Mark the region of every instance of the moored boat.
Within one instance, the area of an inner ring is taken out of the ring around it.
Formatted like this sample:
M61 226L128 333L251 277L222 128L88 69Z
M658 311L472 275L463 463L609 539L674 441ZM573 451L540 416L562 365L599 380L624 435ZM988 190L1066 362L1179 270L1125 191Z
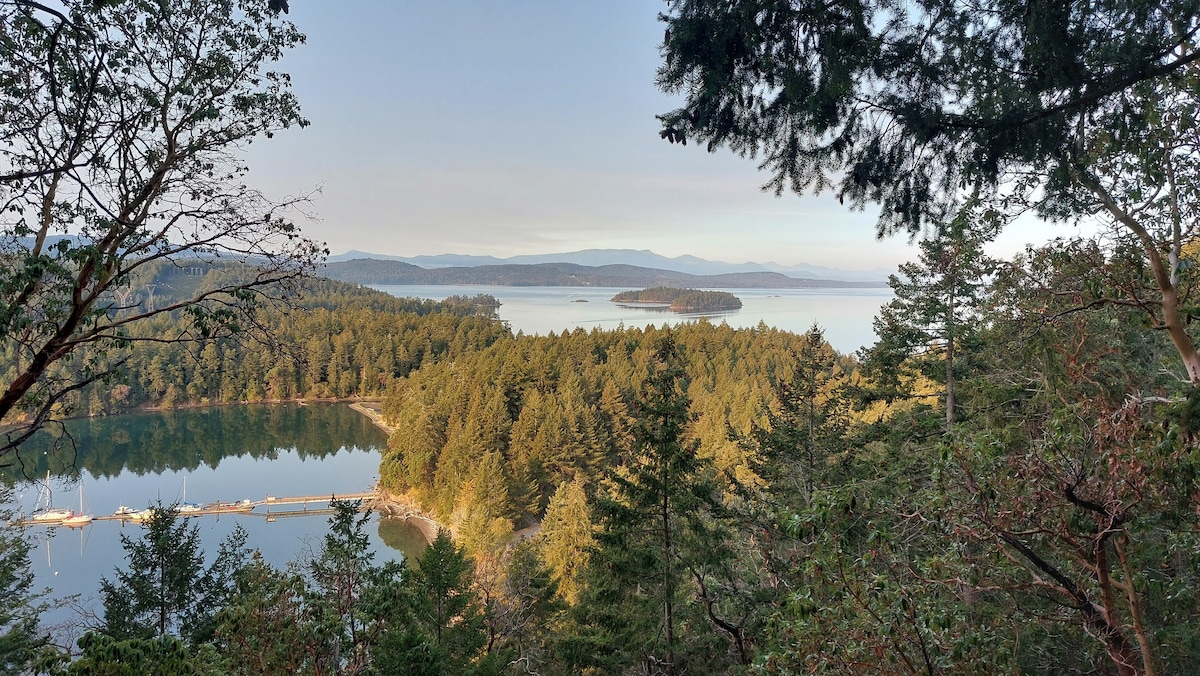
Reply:
M182 493L182 501L178 504L177 509L180 514L185 515L198 513L202 511L202 509L200 505L196 503L187 501L187 477L183 476Z
M41 495L41 490L39 490L39 505L30 515L29 520L36 523L59 523L74 514L70 509L56 508L52 507L52 499L50 485L50 472L47 470L46 479L44 485L44 504Z
M93 516L88 514L78 513L65 518L60 522L64 525L70 527L88 525L93 521Z
M71 527L88 525L92 522L93 516L84 512L84 506L82 488L82 482L79 486L80 507L80 511L67 517L62 520L62 524Z
M54 508L44 508L33 512L30 516L30 521L41 523L58 523L73 515L73 513L70 509Z

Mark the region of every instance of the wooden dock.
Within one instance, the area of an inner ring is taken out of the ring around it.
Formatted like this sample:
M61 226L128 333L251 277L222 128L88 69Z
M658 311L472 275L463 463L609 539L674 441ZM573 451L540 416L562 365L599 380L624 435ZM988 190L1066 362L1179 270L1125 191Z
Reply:
M293 505L300 504L306 506L311 503L331 503L336 500L343 501L361 500L365 502L372 502L376 497L376 491L368 491L356 493L300 496L279 497L267 495L263 500L251 501L253 507L265 506L269 512L270 507L278 505Z
M376 490L352 493L293 496L265 496L262 500L211 503L197 511L179 513L180 517L212 516L240 514L247 515L264 516L271 520L277 517L330 515L336 511L330 506L334 501L361 501L360 511L372 507L377 497ZM19 517L8 523L13 526L43 526L80 528L89 524L68 526L60 522L35 521ZM108 515L94 515L92 521L137 521L132 514L110 514ZM272 511L272 507L301 505L300 509L285 509ZM319 508L310 509L310 505L319 505ZM265 511L257 511L261 506Z

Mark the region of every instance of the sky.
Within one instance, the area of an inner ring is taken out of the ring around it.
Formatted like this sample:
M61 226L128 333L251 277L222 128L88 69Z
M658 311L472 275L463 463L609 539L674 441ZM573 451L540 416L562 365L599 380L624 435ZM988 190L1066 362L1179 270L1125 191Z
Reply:
M751 161L721 149L714 153L661 141L656 117L679 103L654 86L663 28L656 15L666 7L661 0L481 0L330 3L326 0L292 0L290 17L309 39L283 60L311 127L287 131L250 147L252 183L274 198L320 190L311 209L315 219L298 221L308 236L326 243L333 254L354 250L401 256L448 253L506 256L607 248L647 249L666 256L692 255L727 262L808 263L851 270L890 269L918 254L906 236L876 240L874 211L852 212L830 195L777 197L759 189L768 177ZM1026 237L1020 229L1006 234L1000 249L1016 249ZM1035 235L1044 225L1027 226Z

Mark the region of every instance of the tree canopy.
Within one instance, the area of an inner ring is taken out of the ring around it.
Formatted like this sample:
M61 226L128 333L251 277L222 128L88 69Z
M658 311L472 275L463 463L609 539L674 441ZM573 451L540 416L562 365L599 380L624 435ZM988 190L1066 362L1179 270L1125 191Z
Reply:
M962 192L981 187L995 190L1010 180L1032 180L1050 202L1079 184L1075 169L1095 161L1084 141L1097 130L1115 130L1134 137L1158 122L1145 105L1163 97L1162 88L1184 92L1193 104L1196 92L1187 82L1188 66L1200 57L1193 44L1200 25L1200 4L1193 0L1045 1L1041 0L925 1L857 0L827 3L682 0L669 3L659 84L666 92L685 96L680 108L660 116L663 137L672 142L698 141L759 160L775 193L831 190L855 208L881 202L878 233L914 232L949 219Z
M56 9L32 2L0 2L0 84L0 347L15 353L15 375L0 380L0 417L20 424L0 437L0 453L13 449L61 410L69 393L118 371L131 342L191 340L253 326L253 309L263 301L285 297L296 279L311 271L324 252L321 246L301 236L289 216L304 198L273 201L244 183L247 168L237 155L245 145L286 128L306 125L286 74L270 70L287 50L303 42L303 35L258 2L226 0L206 3L131 1L111 3L70 0ZM168 300L155 300L153 280L166 266L185 282L189 272L231 264L244 266L222 277L209 277ZM137 323L170 312L189 319L185 330L169 335L139 336L130 331ZM54 373L49 367L74 357L71 369Z

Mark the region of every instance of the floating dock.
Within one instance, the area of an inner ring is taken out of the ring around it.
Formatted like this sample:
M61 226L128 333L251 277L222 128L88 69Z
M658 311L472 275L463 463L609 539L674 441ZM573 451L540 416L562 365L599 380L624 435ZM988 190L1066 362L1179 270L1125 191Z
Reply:
M266 496L260 500L245 500L237 502L224 502L210 503L196 511L180 513L180 517L192 517L229 514L236 514L264 516L271 520L278 517L299 516L311 516L331 514L335 512L330 505L335 501L363 501L362 510L371 507L377 498L377 491L371 490L366 492L294 496ZM60 521L35 521L31 519L18 518L8 522L13 526L56 526L82 528L88 524L68 526ZM93 515L93 521L140 521L133 516L139 512L125 514ZM301 509L286 509L272 511L272 507L302 505ZM309 509L310 505L324 505L316 509ZM257 508L265 508L261 513Z

